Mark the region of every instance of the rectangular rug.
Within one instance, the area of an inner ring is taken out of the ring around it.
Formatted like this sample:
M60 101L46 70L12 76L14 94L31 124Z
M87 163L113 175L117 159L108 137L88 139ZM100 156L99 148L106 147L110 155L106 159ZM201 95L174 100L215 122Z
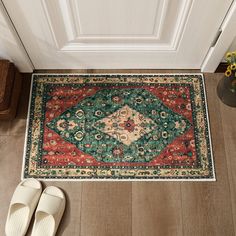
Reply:
M29 109L22 178L54 179L74 180L78 179L89 180L190 180L204 181L215 180L210 134L204 83L204 77L200 74L34 74L32 80L31 96Z

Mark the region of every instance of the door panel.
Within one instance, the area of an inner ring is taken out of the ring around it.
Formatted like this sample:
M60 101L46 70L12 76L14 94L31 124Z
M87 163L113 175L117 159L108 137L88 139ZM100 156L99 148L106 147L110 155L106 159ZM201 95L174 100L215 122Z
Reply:
M182 68L199 68L228 9L232 1L227 0L122 0L25 0L4 0L5 5L25 46L36 69L45 69L102 68Z
M191 1L184 1L152 0L148 1L144 0L122 0L116 1L104 0L100 0L98 5L94 6L94 0L48 1L44 0L43 3L45 14L50 24L50 29L55 38L55 42L58 46L60 50L76 50L91 49L102 50L106 49L109 50L114 49L115 45L131 50L135 50L147 47L147 49L151 47L161 49L172 50L176 39L180 37L183 32L183 24L189 11Z

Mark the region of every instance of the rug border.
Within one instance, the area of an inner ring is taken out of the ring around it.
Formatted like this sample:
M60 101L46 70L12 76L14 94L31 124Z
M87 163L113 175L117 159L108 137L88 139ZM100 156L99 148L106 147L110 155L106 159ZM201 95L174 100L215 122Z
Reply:
M59 178L50 179L44 178L36 178L37 180L44 181L52 181L56 182L67 181L71 181L88 182L92 181L107 182L121 181L140 182L146 182L150 181L155 182L169 181L174 182L209 182L216 181L215 167L213 151L212 144L211 129L209 119L209 113L207 99L206 87L205 82L205 78L203 73L184 73L33 73L31 77L31 81L29 97L28 108L25 133L24 143L23 158L22 163L21 180L29 179L24 177L25 160L27 144L30 113L30 106L32 98L32 91L34 76L41 75L92 75L148 75L156 75L154 76L163 75L190 75L197 75L201 77L203 84L203 89L204 97L206 112L207 122L209 137L209 141L211 157L212 167L212 174L213 174L212 178L204 179L205 178L199 179L191 179L187 178L179 179L127 179L81 179Z
M28 132L29 125L30 111L30 107L32 106L30 106L32 98L32 93L33 79L35 74L33 73L31 77L30 86L29 100L28 104L27 115L26 127L25 131L24 146L23 155L22 166L21 177L21 181L26 180L24 179L28 179L24 177L24 171L26 159L25 156L26 158L26 150L27 146Z
M209 118L209 113L207 97L206 88L205 79L204 74L201 74L202 79L203 83L204 93L205 103L206 113L208 129L209 137L210 153L211 153L212 169L213 176L212 181L216 181L215 165L214 160L213 148L212 143L211 128Z

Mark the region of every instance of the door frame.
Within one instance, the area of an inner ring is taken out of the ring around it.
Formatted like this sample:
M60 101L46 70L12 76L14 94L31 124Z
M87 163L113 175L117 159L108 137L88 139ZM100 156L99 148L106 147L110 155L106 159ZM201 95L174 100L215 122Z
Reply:
M2 57L2 59L6 59L14 63L19 70L19 71L24 72L32 72L34 69L33 63L32 63L28 54L15 28L3 3L1 0L0 1L0 33L1 31L0 38L0 57Z
M236 1L233 1L223 21L219 30L220 33L218 38L210 48L202 64L201 69L202 72L215 72L216 69L224 57L226 52L229 48L236 36Z

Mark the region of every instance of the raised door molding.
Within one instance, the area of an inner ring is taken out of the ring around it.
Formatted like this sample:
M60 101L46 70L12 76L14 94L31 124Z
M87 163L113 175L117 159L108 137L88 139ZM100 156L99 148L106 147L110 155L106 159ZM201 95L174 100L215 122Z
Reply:
M193 0L140 0L128 0L129 7L123 3L127 0L112 1L108 0L97 1L96 7L93 8L92 0L57 0L53 1L41 0L46 17L56 46L59 50L66 51L120 51L124 50L129 51L175 51L178 47L179 42L184 30L185 23ZM147 15L143 15L143 11L146 7L149 11ZM106 4L106 11L102 8Z

